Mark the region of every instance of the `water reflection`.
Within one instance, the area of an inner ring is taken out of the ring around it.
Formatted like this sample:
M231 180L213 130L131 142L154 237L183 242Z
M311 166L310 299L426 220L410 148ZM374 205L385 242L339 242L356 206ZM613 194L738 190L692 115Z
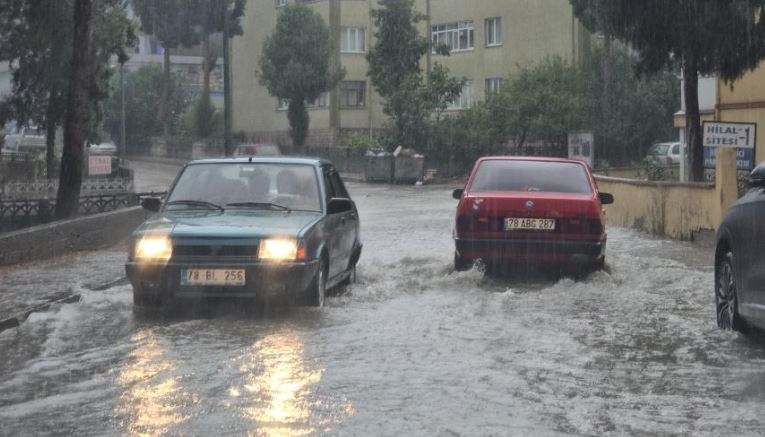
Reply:
M244 409L246 416L256 422L255 429L248 433L253 436L268 436L272 437L309 435L325 429L330 423L330 419L322 416L319 411L325 407L334 409L337 405L325 406L314 393L316 386L321 380L324 369L314 368L304 360L302 340L294 333L284 333L269 335L256 342L246 356L240 370L244 376L242 387L232 386L229 390L229 395L235 398L250 397ZM350 405L341 406L346 416L350 411Z
M130 355L131 363L122 369L116 381L122 392L118 409L119 416L124 418L122 425L129 435L151 436L156 435L166 435L169 429L187 420L190 416L181 414L180 409L190 401L196 402L180 388L173 376L176 364L167 357L167 351L150 330L142 330L132 336L131 341L137 346Z

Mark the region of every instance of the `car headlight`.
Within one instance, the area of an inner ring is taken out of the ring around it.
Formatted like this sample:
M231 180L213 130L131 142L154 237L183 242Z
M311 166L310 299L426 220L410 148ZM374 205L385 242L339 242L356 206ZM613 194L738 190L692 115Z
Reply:
M297 240L293 239L273 238L275 239L266 239L261 241L259 246L258 257L263 260L280 261L294 261L298 256L298 244Z
M135 255L136 259L146 261L146 260L155 261L168 261L172 255L172 243L169 237L162 235L146 235L136 242Z

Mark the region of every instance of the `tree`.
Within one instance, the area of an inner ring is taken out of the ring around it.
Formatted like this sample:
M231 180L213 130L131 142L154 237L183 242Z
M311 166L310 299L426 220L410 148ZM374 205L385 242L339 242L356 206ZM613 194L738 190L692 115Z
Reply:
M523 147L528 140L538 141L562 151L566 144L568 131L585 128L588 107L586 89L586 82L578 66L567 63L559 57L550 57L538 63L519 68L518 72L512 76L500 93L488 100L489 113L496 122L494 126L499 135L508 139L518 148Z
M199 25L201 13L195 7L198 0L133 0L133 7L141 22L141 30L147 34L154 35L159 41L163 48L163 89L159 105L159 112L165 136L169 136L171 123L172 79L170 68L170 51L181 46L190 47L199 43L200 39Z
M240 20L244 13L246 4L245 0L196 0L197 2L195 9L198 13L200 23L199 31L204 60L203 65L203 94L209 95L210 91L210 73L217 63L218 56L216 54L211 42L211 36L224 31L224 9L225 15L229 21L228 26L229 38L243 33Z
M159 117L159 107L158 103L162 95L163 83L163 70L157 66L146 66L133 71L126 71L124 77L126 142L133 152L148 146L150 137L162 135L163 127ZM104 115L103 126L106 132L113 138L118 138L120 134L121 122L121 97L119 93L113 92L104 104ZM182 91L180 80L173 74L172 89L171 113L180 114L186 112L188 105L188 100ZM120 88L119 77L114 76L111 82L111 89L116 90Z
M729 84L737 79L747 71L756 67L765 55L765 0L645 0L641 1L625 0L570 0L576 16L592 31L604 30L632 46L639 54L641 72L656 72L676 62L682 69L683 75L687 126L692 178L696 181L703 180L703 149L698 98L698 75L716 75Z
M466 80L449 77L448 69L436 63L424 80L420 65L420 60L430 48L430 42L418 33L416 26L425 16L415 13L412 0L380 0L380 8L372 12L377 30L375 34L376 42L367 55L369 66L368 74L374 87L384 100L383 111L392 118L395 129L395 144L410 147L423 147L427 141L426 135L427 120L435 114L440 115L450 102L459 97ZM448 50L438 48L440 54L448 55Z
M0 60L9 61L13 72L13 87L9 103L14 110L17 120L23 124L30 122L46 127L47 136L47 174L50 178L55 172L54 144L56 131L65 116L72 55L74 10L72 1L34 2L17 0L8 4L4 12L13 18L9 20L0 19L0 35L5 43L0 48ZM128 59L124 48L135 39L132 25L128 19L120 0L102 0L95 4L93 41L94 59L91 84L92 112L97 113L97 102L106 97L109 78L112 73L109 63L112 57L116 56L119 63ZM95 131L91 129L89 136Z
M272 96L288 101L288 118L290 125L290 134L294 144L298 149L304 146L308 131L310 120L305 104L317 99L322 93L335 88L344 75L344 70L334 71L330 65L332 54L332 44L329 31L323 19L309 8L301 5L287 5L280 12L274 33L265 40L263 46L263 53L259 61L259 79L261 84L266 87Z
M91 33L94 9L92 0L75 0L74 11L73 50L64 133L64 149L62 158L60 180L57 196L55 215L58 219L68 218L77 215L79 208L79 198L82 180L83 152L89 116L91 67L93 60Z

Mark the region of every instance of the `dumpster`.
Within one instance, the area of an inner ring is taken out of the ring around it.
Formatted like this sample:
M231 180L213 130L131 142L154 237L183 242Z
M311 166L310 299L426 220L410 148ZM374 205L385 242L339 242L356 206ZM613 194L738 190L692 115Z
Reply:
M393 174L393 162L394 158L392 154L381 150L367 151L364 157L366 157L365 176L366 181L378 181L391 182Z
M406 150L396 156L394 166L394 183L413 183L423 180L424 172L424 156L410 151L408 154Z

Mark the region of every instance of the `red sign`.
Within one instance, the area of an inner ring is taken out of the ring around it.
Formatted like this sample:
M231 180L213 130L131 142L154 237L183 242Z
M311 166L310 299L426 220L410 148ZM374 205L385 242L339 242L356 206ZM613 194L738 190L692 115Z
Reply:
M89 156L89 175L93 176L98 175L107 175L111 174L112 170L112 156Z

